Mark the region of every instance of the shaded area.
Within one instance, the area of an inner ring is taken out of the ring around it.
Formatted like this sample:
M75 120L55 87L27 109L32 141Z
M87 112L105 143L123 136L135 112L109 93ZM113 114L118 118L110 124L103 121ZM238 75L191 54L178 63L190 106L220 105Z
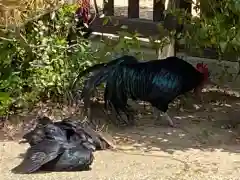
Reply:
M190 93L187 97L181 97L174 102L169 109L169 115L175 120L178 125L178 128L170 128L167 123L163 119L162 125L158 126L154 125L154 118L152 114L152 108L147 105L132 103L131 104L136 111L137 125L136 127L117 128L107 123L109 121L109 117L104 113L102 101L97 101L92 104L93 114L93 118L99 125L98 129L107 132L109 136L111 136L120 149L125 148L133 150L140 149L146 151L156 150L171 153L178 150L185 151L192 148L194 149L207 150L221 149L225 151L236 153L240 153L239 141L240 143L240 99L232 95L228 95L218 92L206 92L204 95L204 106L200 105ZM20 136L22 131L23 132L30 129L33 124L33 119L29 125L24 125L13 137L13 139ZM64 108L52 110L51 115L57 117L58 113L64 112ZM11 128L6 128L5 132L9 133ZM65 112L69 112L69 109L65 110Z
M219 93L210 92L205 94L204 98L205 102L204 108L194 102L194 99L188 98L185 104L181 105L175 103L170 109L170 114L178 124L179 128L169 128L166 121L161 122L166 125L157 127L153 124L154 118L151 113L151 110L143 110L143 107L138 108L138 112L143 112L138 115L138 126L133 128L127 128L123 130L112 130L112 134L117 144L125 145L127 144L129 148L138 149L142 149L145 151L158 150L172 153L179 150L184 151L191 148L196 149L207 150L221 149L224 151L238 153L240 152L240 147L238 147L240 140L240 125L239 112L240 104L239 98L226 96ZM197 111L195 107L199 108Z
M162 121L163 126L154 126L151 106L146 106L144 110L144 104L137 105L133 103L137 113L138 125L132 128L118 129L109 125L103 129L113 138L118 148L116 152L108 151L96 152L96 161L89 172L71 172L51 173L51 178L54 179L64 178L73 179L79 178L84 179L134 179L163 179L190 179L188 178L201 179L211 178L220 179L237 179L239 174L240 164L240 159L239 155L240 149L239 144L240 140L239 119L240 99L233 95L228 95L218 92L206 92L204 95L204 110L191 94L184 100L184 97L178 98L182 101L177 100L171 105L169 114L178 122L179 128L172 128L168 127L166 122ZM16 177L8 172L12 167L20 161L19 153L24 152L26 147L15 142L0 142L2 144L0 153L2 162L5 168L2 174L5 179L12 179ZM71 109L63 106L58 107L51 103L43 107L49 116L59 117L61 115L69 116ZM99 98L98 101L92 103L93 112L94 118L102 124L106 123L107 118L102 109L102 104ZM29 124L18 128L24 131L29 130L34 122L30 116L25 117L25 124ZM45 179L50 177L43 174L36 174L31 176L35 179ZM11 131L11 126L5 125L5 133ZM29 179L29 176L21 175L21 179ZM19 138L20 131L12 138Z

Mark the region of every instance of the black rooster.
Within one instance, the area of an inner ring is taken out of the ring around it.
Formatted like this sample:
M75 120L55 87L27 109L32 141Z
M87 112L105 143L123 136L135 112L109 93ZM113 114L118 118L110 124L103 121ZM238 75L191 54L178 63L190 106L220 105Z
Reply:
M192 65L185 61L176 57L170 57L160 60L155 60L133 64L121 64L114 69L113 70L107 81L104 97L105 101L105 107L108 108L109 106L113 108L118 115L118 118L120 118L120 111L124 112L127 116L130 124L134 124L134 122L132 114L128 104L127 103L128 98L135 100L140 100L149 102L152 106L163 112L166 118L169 122L171 126L176 126L173 122L166 112L167 112L168 108L168 104L172 101L178 96L194 89L194 92L198 94L202 89L204 84L209 81L209 72L207 66L202 64L197 64L196 69ZM159 117L158 113L157 120Z
M135 57L127 55L125 55L121 57L106 63L97 64L88 68L80 73L78 75L73 83L72 89L76 90L76 85L80 78L89 74L84 82L84 86L80 98L83 99L84 105L84 110L85 116L86 114L91 122L92 120L91 116L90 103L90 98L95 90L97 86L98 86L106 81L108 77L110 72L112 72L115 67L120 64L133 64L138 63L138 61Z
M75 121L65 120L52 123L49 118L43 117L39 122L34 130L24 135L24 137L29 144L30 144L30 148L28 149L25 157L21 164L14 168L13 168L12 172L17 173L30 173L34 172L38 170L53 171L59 171L82 170L87 170L92 163L94 158L93 151L98 150L109 148L110 145L96 132L92 130L88 127L79 122Z

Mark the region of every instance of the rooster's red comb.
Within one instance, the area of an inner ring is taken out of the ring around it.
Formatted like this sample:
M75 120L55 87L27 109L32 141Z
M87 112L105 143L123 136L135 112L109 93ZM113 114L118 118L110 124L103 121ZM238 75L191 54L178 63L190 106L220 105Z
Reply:
M196 69L200 71L204 70L208 70L208 68L207 64L199 63L197 63L196 68Z
M197 63L196 68L199 69L203 69L201 68L205 69L208 69L207 64L199 63Z
M209 72L207 64L199 63L197 63L196 68L198 71L202 73L207 77L209 76Z

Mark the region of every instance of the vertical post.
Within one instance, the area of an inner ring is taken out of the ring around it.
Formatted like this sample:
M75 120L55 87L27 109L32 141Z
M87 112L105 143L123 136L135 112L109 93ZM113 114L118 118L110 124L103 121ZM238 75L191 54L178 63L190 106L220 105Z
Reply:
M94 8L96 12L96 15L99 16L98 5L97 4L97 0L93 0Z
M170 44L167 45L162 48L164 49L159 49L158 54L158 59L164 59L171 56L176 56L176 46L175 39L174 37L170 37ZM173 9L179 7L179 0L166 0L165 3L165 7L166 11L168 9ZM166 22L166 19L165 20Z
M188 13L191 13L192 7L192 3L190 2L188 2L184 0L180 0L179 8L186 10L187 10Z
M103 1L104 5L103 11L106 16L113 16L114 14L114 0L105 0Z
M163 21L164 19L164 15L163 13L165 9L164 0L153 0L153 21Z
M128 0L128 18L139 18L139 0Z

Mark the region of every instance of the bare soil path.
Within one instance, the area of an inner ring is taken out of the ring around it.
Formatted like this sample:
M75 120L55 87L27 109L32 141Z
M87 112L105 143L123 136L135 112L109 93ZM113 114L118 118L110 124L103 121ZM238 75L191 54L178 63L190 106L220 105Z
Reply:
M20 154L25 152L27 145L20 145L17 141L3 140L0 143L0 171L1 179L6 180L27 180L32 179L37 180L54 179L52 180L67 179L72 180L76 179L87 180L93 179L100 180L113 180L117 179L122 180L166 180L170 179L183 180L187 180L191 179L196 180L212 179L221 180L240 180L240 112L240 99L235 97L225 96L218 93L206 93L204 98L205 104L203 109L194 99L189 98L188 103L181 107L175 103L170 109L170 114L176 121L179 125L179 128L171 128L164 125L158 127L153 125L153 119L150 108L145 109L140 105L135 108L139 110L138 120L138 124L135 128L115 129L111 129L107 131L113 138L119 149L124 149L116 152L108 150L95 153L95 160L92 166L92 170L84 172L72 172L42 173L27 175L15 175L9 171L21 161ZM93 106L95 118L104 117L99 107ZM8 128L9 133L12 128ZM197 106L201 107L196 110Z

